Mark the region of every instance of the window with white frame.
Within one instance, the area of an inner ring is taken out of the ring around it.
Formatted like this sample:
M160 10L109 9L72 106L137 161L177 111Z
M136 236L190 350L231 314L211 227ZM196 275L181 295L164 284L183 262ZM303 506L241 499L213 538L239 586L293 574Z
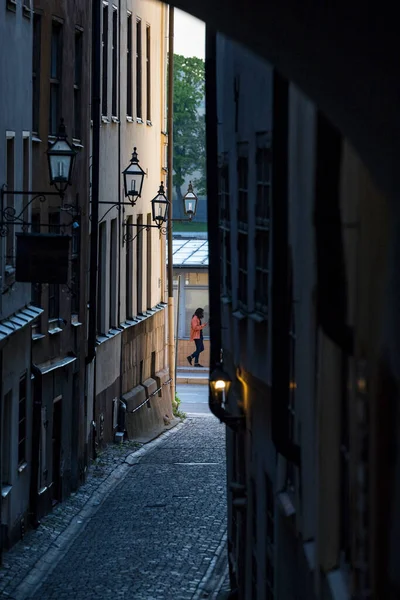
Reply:
M63 47L62 42L62 23L59 21L53 20L52 24L51 43L50 85L49 121L49 135L56 135L57 133L60 120L62 107L61 106L61 89L62 67L62 51Z
M118 41L118 12L117 8L113 5L112 12L112 117L118 117L118 58L119 54Z
M132 117L133 115L132 88L133 82L133 58L132 54L133 50L132 45L132 38L133 34L132 27L132 14L128 12L127 17L127 51L126 64L127 74L126 72L127 86L126 111L127 116Z
M109 12L108 8L108 4L103 2L102 32L102 114L104 117L108 117L108 37L109 37L108 33L109 29L108 20L108 16Z
M9 191L15 190L15 132L6 132L6 186ZM5 265L6 277L12 275L15 263L15 234L14 227L10 226L9 231L6 237L5 250ZM11 194L6 194L6 207L9 214L13 214L15 207L14 196Z

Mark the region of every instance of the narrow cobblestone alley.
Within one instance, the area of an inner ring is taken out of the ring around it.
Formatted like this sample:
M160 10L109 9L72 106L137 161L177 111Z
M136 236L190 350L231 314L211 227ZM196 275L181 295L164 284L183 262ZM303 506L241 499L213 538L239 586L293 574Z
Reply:
M114 472L119 472L120 481L110 486L108 490L94 498L73 520L69 528L52 543L49 549L36 563L17 588L3 588L2 597L23 600L67 599L72 600L108 599L157 600L168 599L183 600L218 597L217 592L226 580L226 505L224 453L225 449L224 427L209 415L190 416L182 423L153 442L130 455ZM33 552L40 541L40 529L30 534L29 543ZM22 541L10 552L18 561L18 551L26 552L26 541ZM5 556L5 566L12 569L14 562Z

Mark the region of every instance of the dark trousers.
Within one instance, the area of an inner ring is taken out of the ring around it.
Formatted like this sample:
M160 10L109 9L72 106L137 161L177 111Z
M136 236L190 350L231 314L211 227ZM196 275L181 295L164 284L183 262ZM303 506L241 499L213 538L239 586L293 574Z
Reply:
M194 353L192 353L191 357L195 359L195 363L198 363L199 361L199 357L200 353L204 350L204 346L203 339L196 339L194 340L196 347L196 349Z

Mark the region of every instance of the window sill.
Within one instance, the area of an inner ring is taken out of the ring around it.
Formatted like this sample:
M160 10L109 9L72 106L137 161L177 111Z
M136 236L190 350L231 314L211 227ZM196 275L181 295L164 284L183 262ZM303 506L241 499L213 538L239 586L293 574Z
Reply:
M35 333L33 334L32 335L32 341L37 341L46 337L46 335L42 333Z
M137 123L142 124L143 124L143 119L141 117L137 117L136 120Z
M283 492L278 494L279 505L284 515L288 518L292 517L296 514L296 510L288 493L287 492Z
M256 322L257 323L261 323L266 322L268 318L267 315L265 315L261 313L255 312L253 312L249 314L249 318Z
M147 120L146 122L147 126L153 126L152 121L151 120Z
M120 119L118 117L114 116L112 116L111 119L112 122L117 124L120 123Z
M71 325L74 327L78 327L83 325L83 323L79 321L79 317L77 314L73 314L72 316L71 314Z
M134 122L134 118L131 116L127 115L126 118L127 122L133 123Z
M74 147L81 149L85 148L84 147L80 139L75 138L74 137L72 142Z
M247 316L243 311L239 309L239 310L234 311L232 314L232 316L240 321L247 318Z
M28 465L28 463L26 462L24 462L20 464L18 468L18 473L20 474L24 471L25 471Z
M110 123L110 119L109 121L108 117L104 116L102 116L101 119L102 122L107 124Z
M327 573L326 577L331 594L332 600L338 600L349 597L349 590L346 581L346 577L343 569L338 568L334 570Z
M50 335L54 335L58 334L63 331L62 328L58 327L51 328L48 330L48 334Z
M3 484L1 488L1 492L2 498L6 498L8 496L12 489L12 486L10 485L5 485Z
M31 15L32 15L33 11L32 9L25 6L22 7L23 11L23 16L28 19L31 19Z
M41 143L42 141L39 136L38 133L32 132L32 139L31 137L32 143Z

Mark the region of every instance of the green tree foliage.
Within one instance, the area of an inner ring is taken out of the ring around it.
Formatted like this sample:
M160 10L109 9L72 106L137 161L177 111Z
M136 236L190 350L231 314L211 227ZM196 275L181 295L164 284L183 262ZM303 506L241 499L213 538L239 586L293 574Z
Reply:
M205 94L205 65L202 59L195 57L187 58L181 55L174 55L174 85L173 128L174 172L173 183L178 199L182 198L182 187L186 177L199 171L200 175L197 179L193 179L193 184L198 195L206 194L205 114L201 109L204 102Z

